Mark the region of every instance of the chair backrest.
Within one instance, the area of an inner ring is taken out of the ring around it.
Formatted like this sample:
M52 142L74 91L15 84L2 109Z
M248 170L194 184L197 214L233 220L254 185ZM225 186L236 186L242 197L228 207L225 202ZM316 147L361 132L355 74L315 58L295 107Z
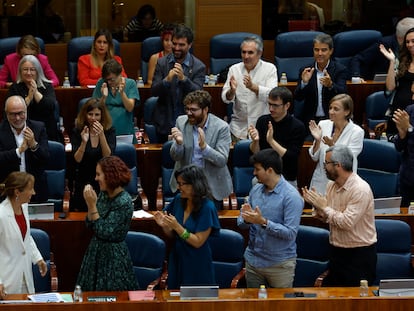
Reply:
M333 56L335 61L339 62L345 66L346 68L350 69L351 61L352 57L370 46L375 43L380 41L382 37L381 32L374 30L351 30L337 33L333 36L334 46L334 51ZM348 74L347 79L350 80L353 73L348 70Z
M233 278L243 269L243 257L245 248L244 245L244 238L240 233L229 229L220 229L220 234L217 236L210 236L208 240L212 253L213 262L215 273L216 283L221 288L230 288Z
M281 33L275 37L275 63L278 70L279 79L283 72L287 74L288 81L297 81L299 78L299 72L301 68L314 62L313 51L313 41L316 36L323 33L318 31L293 31L289 32Z
M364 139L363 144L363 148L358 157L358 175L369 183L373 192L375 198L384 197L388 197L398 195L399 171L401 160L401 154L395 149L394 144L386 141L381 141L373 139Z
M125 239L132 260L134 272L140 289L146 289L149 284L161 276L166 254L166 246L164 241L157 236L149 233L129 231Z
M48 234L44 231L40 229L30 228L30 233L33 238L36 245L40 252L48 267L48 271L46 276L44 277L41 276L37 265L33 264L32 268L34 280L35 291L36 293L45 292L51 292L50 263L51 258L50 253L50 240Z
M9 54L16 52L16 48L17 44L21 37L9 37L7 38L1 38L0 41L0 69L4 62L4 58ZM42 55L43 54L45 53L45 45L43 39L36 37L36 39L40 47Z
M149 139L150 143L158 143L158 139L156 134L156 130L155 126L152 121L152 117L154 109L157 104L158 100L158 97L150 97L145 101L144 106L144 117L143 115L144 123L144 129Z
M120 142L121 143L117 143L116 148L114 154L123 160L128 167L131 173L131 179L129 183L125 188L125 189L133 198L138 195L138 171L136 153L135 146L132 144Z
M236 63L241 62L241 51L240 46L243 41L246 37L259 36L255 34L246 32L234 32L230 33L219 34L214 36L210 39L210 73L214 74L218 74L224 69L228 66Z
M314 286L314 284L318 276L328 269L329 255L329 232L327 229L310 226L300 225L299 228L296 239L297 249L297 255L295 275L293 286L298 287Z
M168 141L163 144L162 148L161 163L162 188L163 192L164 205L169 202L173 199L176 193L173 193L170 187L169 183L174 170L175 161L171 158L170 153L170 149L173 142L174 141Z
M162 42L160 36L155 36L157 37L151 37L147 38L142 42L141 49L141 75L143 79L144 83L147 83L148 77L148 66L150 58L153 54L157 53L163 50L163 47Z
M250 164L249 159L251 154L250 151L250 146L251 140L247 139L238 141L234 146L233 154L232 159L232 167L233 189L237 199L238 207L239 209L244 202L244 198L249 195L250 190L252 186L253 172L253 166Z
M63 198L65 186L66 160L66 155L64 146L62 143L54 141L48 141L49 157L50 159L47 163L45 171L47 180L48 192L48 202L54 203L55 212L62 211L63 203Z
M367 124L370 129L374 129L376 125L382 122L385 122L385 113L389 106L390 101L392 96L386 97L383 91L372 92L366 99L365 104L365 112L367 120Z
M411 265L411 230L409 225L405 222L399 220L383 219L376 219L375 222L377 234L377 258L376 279L373 285L378 285L381 279L388 279L411 278L413 277Z
M79 85L79 82L77 76L77 68L78 58L83 55L91 53L91 49L94 40L94 36L83 36L79 37L72 38L69 42L67 46L68 72L69 81L72 86ZM120 55L120 46L119 42L113 38L114 50L115 55Z

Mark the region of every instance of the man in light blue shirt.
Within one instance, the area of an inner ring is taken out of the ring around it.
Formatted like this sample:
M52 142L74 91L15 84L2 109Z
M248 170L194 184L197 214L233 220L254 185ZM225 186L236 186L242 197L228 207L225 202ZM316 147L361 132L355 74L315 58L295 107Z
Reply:
M304 203L303 199L297 190L281 176L282 166L282 160L276 151L269 148L260 151L252 156L250 160L254 166L254 174L259 182L251 189L248 202L242 206L237 222L239 227L249 229L249 242L245 252L247 288L258 288L263 284L268 287L279 288L292 288L296 264L296 238Z

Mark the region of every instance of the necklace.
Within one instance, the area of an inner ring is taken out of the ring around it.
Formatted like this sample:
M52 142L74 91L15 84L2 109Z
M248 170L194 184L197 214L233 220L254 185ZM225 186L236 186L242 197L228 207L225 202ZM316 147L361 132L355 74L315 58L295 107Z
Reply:
M335 131L336 127L335 129L335 123L333 126L332 131L332 135L331 133L332 139L334 145L339 138L346 127L349 123L348 121L342 128L339 132Z

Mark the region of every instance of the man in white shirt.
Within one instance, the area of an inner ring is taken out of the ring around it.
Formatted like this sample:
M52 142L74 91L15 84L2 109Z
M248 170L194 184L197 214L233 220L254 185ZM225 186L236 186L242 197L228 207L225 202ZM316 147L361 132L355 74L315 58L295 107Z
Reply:
M248 138L248 126L251 125L255 126L257 119L264 114L269 114L267 102L269 91L277 85L277 70L274 64L261 60L263 49L263 41L259 36L245 38L241 45L241 54L242 62L232 65L229 70L227 79L222 90L222 100L227 104L233 103L233 112L230 124L230 128L232 136L232 140L235 141Z

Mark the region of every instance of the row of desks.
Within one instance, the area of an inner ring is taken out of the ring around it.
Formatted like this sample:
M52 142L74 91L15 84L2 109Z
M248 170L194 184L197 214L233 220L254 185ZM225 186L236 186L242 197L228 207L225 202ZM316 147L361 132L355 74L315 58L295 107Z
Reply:
M57 266L59 281L59 291L69 291L73 290L85 251L92 236L92 232L85 226L85 221L86 213L78 212L71 212L66 219L59 219L57 213L54 220L31 220L31 227L42 229L48 233L51 241L51 250L54 254L55 262ZM160 227L156 224L154 219L142 218L144 219L133 219L130 228L131 231L139 231L154 234L166 241L168 250L171 246L171 242L165 235ZM239 232L244 236L246 243L248 239L248 231L239 229L236 221L239 211L232 210L226 211L219 211L219 218L221 227L231 229ZM406 214L384 215L378 215L377 218L397 219L407 222L411 228L412 236L414 231L414 215L410 215ZM303 215L301 221L302 225L323 226L327 226L309 215Z
M65 311L69 310L82 311L92 310L97 311L137 311L176 311L240 311L263 310L282 310L287 311L310 310L329 311L327 310L355 311L378 310L412 310L413 298L407 297L374 297L370 291L370 297L359 297L359 288L297 288L293 289L268 289L268 299L257 299L257 289L220 289L218 299L202 300L181 300L177 297L171 296L171 291L155 291L155 300L134 302L128 301L128 292L84 292L84 303L58 303L38 304L34 305L29 303L4 305L0 306L3 311L30 311L35 309L45 311ZM115 296L117 302L85 302L86 297ZM284 298L285 293L293 293L297 291L306 294L316 294L315 298ZM25 299L26 295L12 295L7 299Z

